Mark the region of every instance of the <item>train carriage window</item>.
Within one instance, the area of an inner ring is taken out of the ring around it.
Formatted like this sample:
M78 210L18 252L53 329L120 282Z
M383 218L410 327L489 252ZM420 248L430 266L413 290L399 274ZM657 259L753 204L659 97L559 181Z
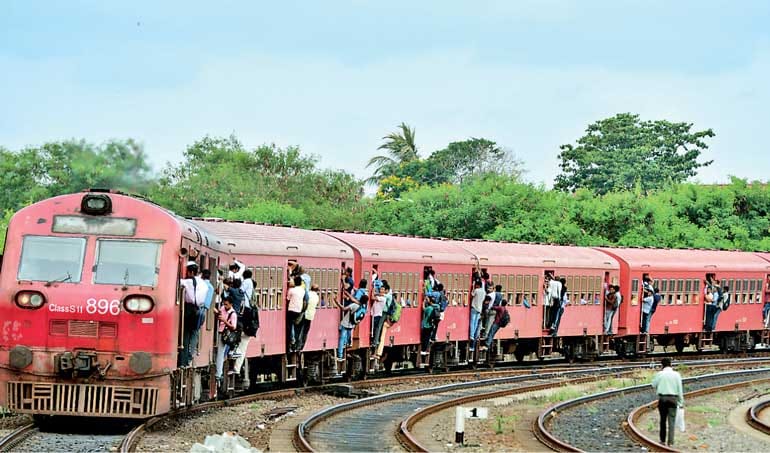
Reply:
M501 275L495 274L493 274L492 277L492 281L495 286L502 283L500 276Z
M515 286L514 286L516 295L521 294L525 293L524 292L525 284L525 276L520 274L515 276Z
M762 284L762 280L756 280L756 284L755 303L762 303L762 289L763 291Z
M412 294L413 302L413 306L419 306L420 296L422 284L421 286L422 281L418 273L412 273L413 279Z
M661 282L660 286L660 290L662 293L666 293L668 290L668 280L664 279Z
M603 280L601 276L595 276L595 285L594 292L595 290L594 299L594 304L598 305L602 301L604 296L603 285Z
M580 303L587 302L591 298L589 294L590 290L589 285L589 276L580 276L581 284L581 291L580 296L581 296L580 300L575 301L576 303Z
M532 279L532 285L529 302L533 306L538 305L540 290L542 288L542 284L538 275L531 275Z
M159 268L160 251L161 243L154 241L98 239L96 250L94 284L114 284L148 286L156 287Z
M516 292L514 287L512 287L509 283L511 280L512 275L503 275L502 278L503 284L504 298L508 300L509 304L513 304L516 300L515 296Z
M745 305L748 301L749 297L749 280L744 278L743 283L743 302Z
M749 285L749 290L748 299L747 303L752 304L754 303L754 294L756 290L756 280L750 280Z
M262 295L261 302L261 307L264 311L273 308L270 306L271 300L271 296L272 292L271 285L270 269L267 267L263 267L261 271L261 291Z
M268 309L272 310L275 309L277 305L276 300L277 296L276 281L276 273L277 271L275 267L268 268L268 286L269 290L268 299ZM279 274L277 281L279 285L283 280L281 275Z
M631 291L631 305L638 305L639 301L639 279L634 279L632 280Z

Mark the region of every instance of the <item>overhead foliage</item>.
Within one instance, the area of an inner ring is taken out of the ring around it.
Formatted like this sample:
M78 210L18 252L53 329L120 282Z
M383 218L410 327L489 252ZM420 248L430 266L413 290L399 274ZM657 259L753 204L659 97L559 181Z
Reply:
M710 165L713 161L698 162L698 157L709 147L704 140L715 135L711 129L692 131L692 123L674 123L664 120L643 122L637 114L623 113L589 125L584 136L577 140L576 145L568 144L560 146L561 172L555 180L555 190L571 191L584 188L600 194L638 188L643 194L669 185L683 182L696 174L699 168Z
M317 209L340 210L350 213L363 194L361 182L347 172L317 169L317 157L303 155L297 147L279 148L274 145L263 145L251 150L245 148L234 136L226 138L205 137L187 148L181 163L167 166L164 170L157 186L151 194L153 200L183 215L194 216L217 214L222 217L233 218L239 213L251 220L280 223L292 223L275 221L278 211L287 214L298 226L319 227L329 227L326 217L313 214ZM340 215L328 217L340 219Z
M16 210L25 205L52 196L81 191L87 188L101 188L116 189L134 193L144 193L152 183L151 170L142 146L129 138L128 140L112 140L99 145L73 140L47 143L39 147L28 147L16 152L10 151L0 148L0 207Z

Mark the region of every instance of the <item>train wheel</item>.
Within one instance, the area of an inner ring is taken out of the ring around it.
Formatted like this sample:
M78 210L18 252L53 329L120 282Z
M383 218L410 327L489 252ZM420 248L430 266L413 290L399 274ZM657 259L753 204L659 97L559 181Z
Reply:
M684 339L682 338L677 338L675 341L675 348L677 352L681 354L684 350L685 346Z

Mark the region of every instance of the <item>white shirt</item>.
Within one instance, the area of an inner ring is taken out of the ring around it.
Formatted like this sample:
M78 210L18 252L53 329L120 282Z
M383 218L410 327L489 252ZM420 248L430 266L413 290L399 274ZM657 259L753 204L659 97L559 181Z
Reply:
M386 301L386 295L379 295L374 297L374 302L372 306L372 316L376 317L378 316L382 316Z
M243 280L243 273L246 269L246 266L241 262L237 260L234 260L233 263L237 265L239 268L239 270L235 272L232 271L228 271L228 277L231 279L237 278Z
M549 299L554 300L552 299L561 300L561 295L562 285L560 281L555 279L551 279L549 283L548 292ZM550 305L550 300L549 303Z
M485 290L481 288L476 288L473 293L473 298L471 304L472 308L478 312L481 312L483 307L483 303L486 296Z
M199 276L195 276L195 284L193 284L193 278L180 279L180 285L184 290L184 294L183 298L185 303L196 304L199 308L204 305L209 288L205 281Z
M310 291L309 294L308 302L306 310L304 316L306 320L311 321L313 320L316 309L320 300L320 297L318 293L314 291Z
M245 300L243 306L250 307L250 303L253 293L254 289L254 285L253 280L249 278L250 279L245 279L242 283L241 288L245 296Z
M303 304L305 292L304 288L300 286L289 289L288 295L288 310L292 312L299 313L302 311Z

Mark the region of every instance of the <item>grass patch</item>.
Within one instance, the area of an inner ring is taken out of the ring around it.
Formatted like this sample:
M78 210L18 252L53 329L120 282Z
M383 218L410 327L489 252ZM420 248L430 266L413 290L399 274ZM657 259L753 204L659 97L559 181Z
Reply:
M690 413L697 413L704 414L715 413L719 413L720 409L711 406L699 405L694 406L689 406L685 409Z
M494 426L495 434L498 435L503 434L507 425L514 425L516 421L520 420L520 416L516 415L515 415L505 417L501 416L497 416L494 422ZM515 428L511 428L511 432L515 432Z
M722 418L718 417L711 417L707 419L707 423L710 428L716 427L721 425L724 423L723 422Z
M551 394L546 396L544 399L547 403L554 403L561 402L572 399L582 396L582 392L576 389L569 387L565 387L557 390Z

